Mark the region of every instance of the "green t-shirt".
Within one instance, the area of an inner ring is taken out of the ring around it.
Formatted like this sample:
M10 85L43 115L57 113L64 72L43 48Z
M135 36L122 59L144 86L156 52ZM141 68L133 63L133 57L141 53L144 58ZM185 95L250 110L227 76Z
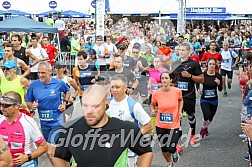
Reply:
M48 18L45 22L45 24L49 25L50 26L54 26L54 20L52 18Z

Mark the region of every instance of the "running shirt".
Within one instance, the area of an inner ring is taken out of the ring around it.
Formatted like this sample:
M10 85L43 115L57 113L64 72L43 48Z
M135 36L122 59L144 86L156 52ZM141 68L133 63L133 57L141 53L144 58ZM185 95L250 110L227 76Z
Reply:
M227 51L223 50L221 51L222 61L221 65L221 69L228 71L232 71L233 59L234 58L236 58L238 56L235 52L228 49Z
M127 153L129 149L135 153L139 156L148 152L151 152L151 147L147 144L145 144L145 147L141 147L141 142L143 142L143 137L140 130L134 123L126 121L122 121L116 118L109 118L107 124L101 128L97 129L93 129L88 126L82 116L78 121L75 120L73 124L69 128L65 129L67 131L59 134L58 145L55 152L54 157L60 158L70 162L72 155L78 165L78 166L99 167L104 165L110 167L127 167ZM83 140L74 145L71 139L75 138L77 136L82 136ZM98 137L93 137L96 133ZM68 137L71 140L67 140Z
M51 60L55 59L55 53L59 52L58 51L55 47L51 45L47 46L44 46L43 44L42 48L44 48L46 52L47 53L49 58L49 62L51 65L52 66L56 65L54 64L56 63Z
M39 59L47 57L48 59L48 55L45 50L46 49L44 49L39 46L36 48L31 47L30 50L35 56ZM32 67L30 68L31 72L36 72L38 71L38 67L39 63L36 64ZM32 64L34 60L31 58L29 58L29 64Z
M37 147L33 144L36 143L37 145L41 143L45 140L38 127L35 121L30 117L20 112L19 111L19 115L17 119L11 123L7 121L5 116L0 115L0 132L1 136L6 143L7 143L12 155L12 159L17 157L13 155L17 153L27 154L31 154L36 148Z
M145 58L141 57L140 56L138 60L133 59L131 65L133 70L136 66L138 61L139 61L141 62L143 67L145 68L149 66L147 60ZM134 72L135 76L140 82L145 81L146 81L146 77L147 73L143 71L143 70L139 68L140 69L136 72Z
M10 91L12 91L16 92L21 96L22 102L23 104L25 101L24 99L26 91L24 87L22 87L20 81L21 81L21 77L19 76L17 76L14 80L10 81L7 80L5 76L4 76L2 77L1 78L1 85L0 89L2 94L4 94Z
M193 48L194 49L194 53L199 56L199 51L198 50L201 46L199 42L194 42L196 43L190 43L190 44Z
M202 74L202 71L199 64L196 61L189 59L187 61L183 62L181 62L181 64L175 66L177 66L173 72L172 74L173 74L175 78L174 77L173 82L175 82L177 86L182 92L183 98L189 98L194 99L196 98L195 87L195 83L192 79L184 77L183 78L181 72L184 71L186 71L191 74L195 76L198 76ZM176 63L178 62L177 60Z
M202 73L204 74L204 80L202 93L203 93L201 97L201 99L208 100L218 100L217 87L219 91L222 91L222 79L221 74L217 73L214 74L216 75L211 76L207 74L207 72ZM220 80L220 84L219 87L215 81L214 81L216 78Z
M127 79L127 86L130 87L131 87L134 82L135 82L136 78L135 76L130 70L123 68L123 70L121 73L117 73L117 72L113 70L115 69L113 69L109 71L108 70L108 74L112 77L118 74L120 74L124 75Z
M16 57L22 60L27 64L25 65L29 65L29 58L30 57L26 56L26 48L25 47L21 47L21 49L19 51L15 50L14 55Z
M156 119L156 126L160 128L169 129L173 129L180 128L180 120L179 103L182 99L182 91L175 87L171 87L170 91L166 92L165 92L160 89L152 93L152 102L158 104L158 109ZM169 103L166 102L169 101Z
M202 61L206 61L210 58L213 58L217 61L221 62L222 61L222 57L220 53L218 52L213 53L213 54L209 52L205 52L201 60ZM219 68L220 67L216 66L216 72L219 72Z
M150 94L151 94L155 91L159 89L159 83L161 82L160 77L163 71L164 72L168 70L166 68L162 68L158 70L154 69L156 68L151 68L149 71L150 87Z
M41 125L50 126L55 126L62 125L63 122L64 124L64 115L58 108L64 99L62 99L63 93L64 95L69 91L69 87L61 80L54 78L52 78L50 82L46 84L42 83L40 80L36 80L31 83L28 89L26 96L26 101L29 102L33 102L37 100L38 100L38 109L40 121Z

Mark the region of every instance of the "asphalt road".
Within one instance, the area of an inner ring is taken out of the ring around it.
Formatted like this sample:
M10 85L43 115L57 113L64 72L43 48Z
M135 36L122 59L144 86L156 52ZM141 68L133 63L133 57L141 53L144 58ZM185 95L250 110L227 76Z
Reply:
M228 91L228 97L223 98L223 92L219 92L219 105L218 110L211 125L209 127L209 135L203 139L197 142L198 147L193 147L189 144L184 148L179 161L174 165L177 167L244 167L249 166L247 161L244 160L244 156L246 155L246 144L242 142L238 135L241 133L240 124L241 92L238 83L238 77L234 76L233 80L232 89ZM153 147L154 157L152 164L152 167L165 167L166 163L162 155L157 141ZM196 110L197 128L196 132L199 133L201 126L202 113L197 99ZM39 158L39 167L49 167L51 166L48 158L44 155ZM188 133L189 127L188 121L186 117L182 120L183 133L184 135ZM75 113L77 115L79 114L77 112L80 107L77 103ZM186 141L182 143L186 145ZM144 108L148 109L147 107Z

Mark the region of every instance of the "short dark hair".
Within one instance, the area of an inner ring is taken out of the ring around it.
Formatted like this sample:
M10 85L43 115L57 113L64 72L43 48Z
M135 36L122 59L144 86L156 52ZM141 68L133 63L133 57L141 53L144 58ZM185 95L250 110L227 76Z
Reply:
M252 52L251 51L247 51L249 52L246 52L244 56L246 59L246 60L251 62L252 58Z
M7 47L11 47L14 52L14 48L13 44L9 43L8 43L4 46Z
M87 59L87 55L86 52L82 51L79 51L77 55L77 57L80 57L81 56L85 59Z
M17 37L19 42L20 41L22 40L20 35L18 34L13 34L12 37Z

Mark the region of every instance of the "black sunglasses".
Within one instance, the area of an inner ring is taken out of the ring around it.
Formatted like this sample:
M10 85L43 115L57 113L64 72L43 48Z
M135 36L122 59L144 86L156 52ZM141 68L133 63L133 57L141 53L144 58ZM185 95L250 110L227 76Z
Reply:
M167 44L160 44L164 46L165 45Z
M12 68L2 67L3 72L5 70L10 70Z
M15 106L17 104L13 103L15 104L8 104L0 103L0 107L1 106L4 108L9 108L11 106Z

